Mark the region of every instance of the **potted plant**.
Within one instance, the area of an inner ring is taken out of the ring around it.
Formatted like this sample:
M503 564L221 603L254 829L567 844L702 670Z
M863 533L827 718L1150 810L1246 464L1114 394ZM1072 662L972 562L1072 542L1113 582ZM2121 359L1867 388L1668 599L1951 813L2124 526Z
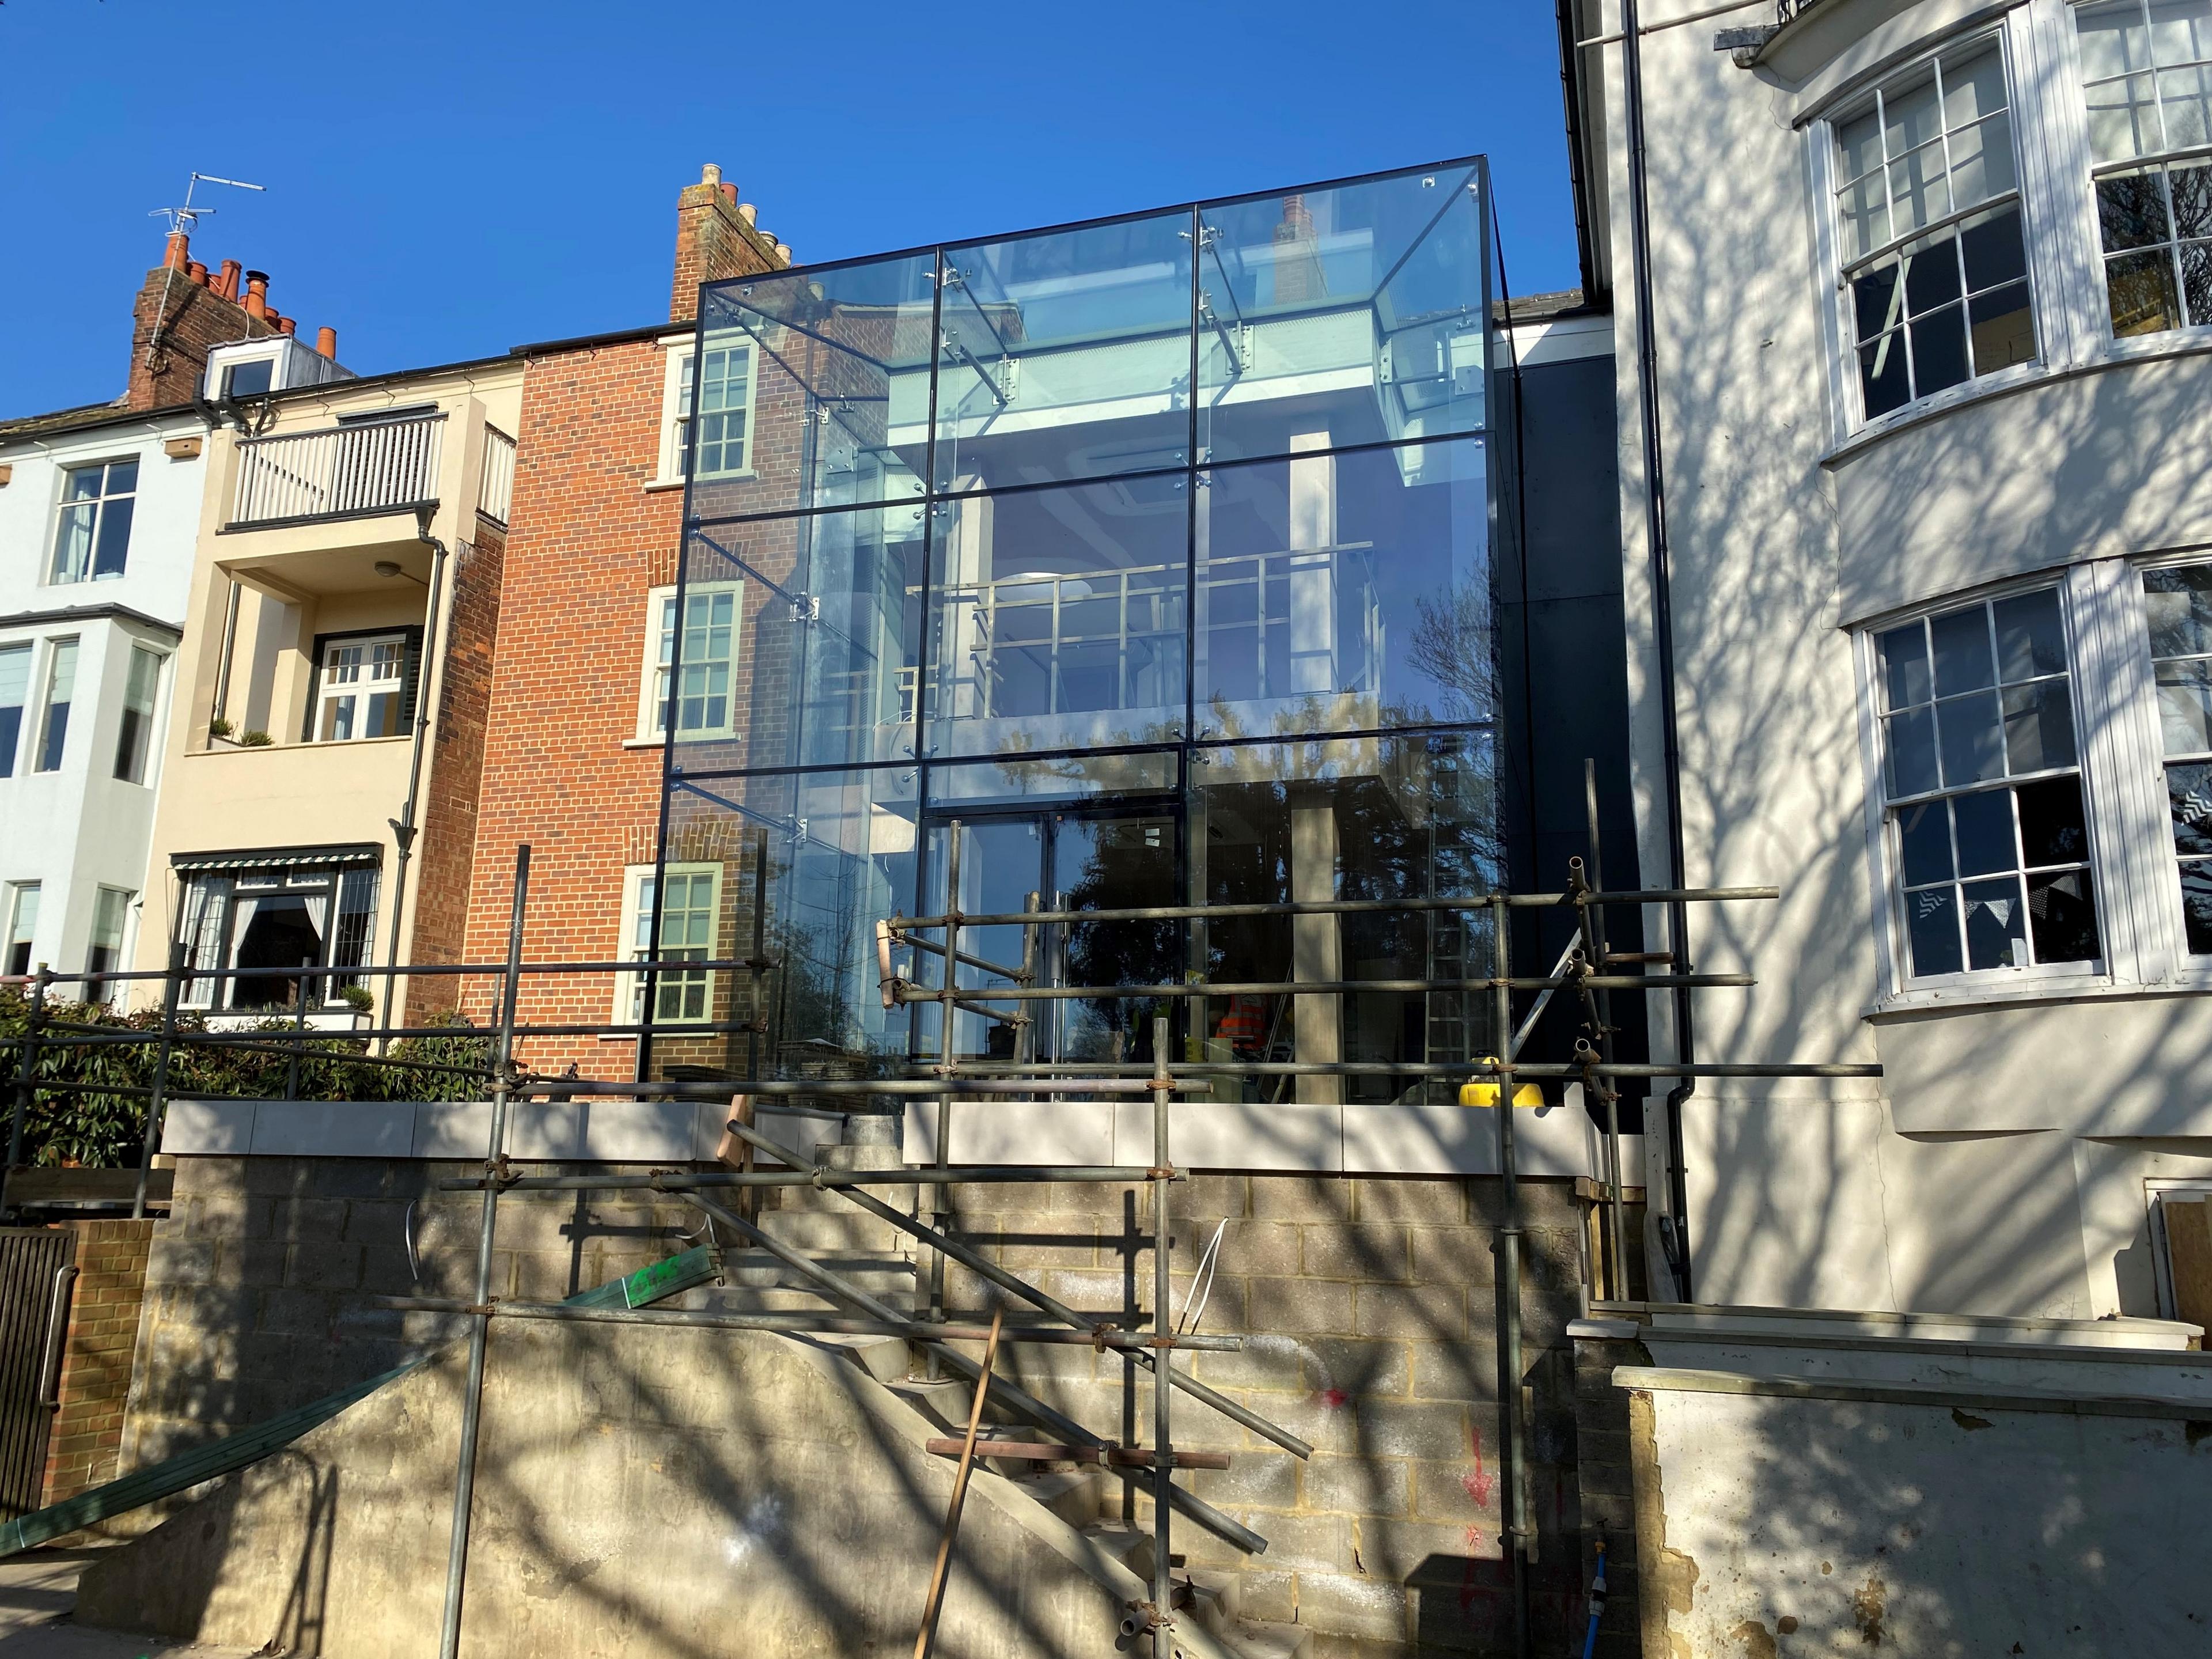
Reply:
M208 728L209 748L237 746L234 725L228 718L218 715L210 720Z
M265 731L256 729L249 729L241 733L237 740L240 745L249 747L272 746L274 738Z

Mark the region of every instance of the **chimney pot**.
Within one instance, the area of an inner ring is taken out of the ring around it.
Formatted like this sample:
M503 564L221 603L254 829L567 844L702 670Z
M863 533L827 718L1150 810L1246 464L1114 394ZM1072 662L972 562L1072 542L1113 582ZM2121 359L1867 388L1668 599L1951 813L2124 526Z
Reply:
M226 299L236 300L239 295L239 286L242 266L240 261L234 259L226 259L222 262L215 291Z
M337 336L333 327L325 326L318 330L315 349L317 353L335 362Z
M277 321L278 332L286 337L292 337L296 333L297 319L291 317L281 317Z
M737 210L739 216L750 226L757 225L757 208L754 204L742 202L738 204Z
M792 263L793 254L792 250L788 246L779 241L775 244L775 251L778 258L783 264L787 266Z
M738 186L733 183L724 182L720 187L720 192L726 200L733 204L737 202L738 194Z
M720 185L722 174L719 165L710 162L703 165L701 178L702 184L717 185Z
M171 231L167 238L165 253L164 268L175 270L184 270L189 264L189 237L187 233L181 229Z
M269 277L265 272L249 270L245 273L246 287L244 308L250 317L266 319L270 314L266 299Z
M204 262L191 261L186 269L187 280L194 285L204 288L208 285L208 270Z

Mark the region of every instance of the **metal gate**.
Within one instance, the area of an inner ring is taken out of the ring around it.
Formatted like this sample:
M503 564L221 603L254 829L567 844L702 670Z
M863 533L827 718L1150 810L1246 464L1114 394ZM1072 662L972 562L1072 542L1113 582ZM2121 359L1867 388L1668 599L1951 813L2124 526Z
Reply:
M45 1466L67 1324L70 1285L77 1271L73 1262L75 1234L67 1229L0 1228L0 1518L9 1518L40 1508Z

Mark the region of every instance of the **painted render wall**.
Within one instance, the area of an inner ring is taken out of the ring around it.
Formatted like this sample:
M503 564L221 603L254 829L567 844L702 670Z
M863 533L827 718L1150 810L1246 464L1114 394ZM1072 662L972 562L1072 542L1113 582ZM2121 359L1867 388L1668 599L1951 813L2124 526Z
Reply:
M1966 998L1930 1009L1880 1008L1885 901L1869 852L1868 774L1850 625L1891 608L2057 564L2212 540L2212 489L2197 462L2212 432L2212 359L2192 336L2164 355L2093 363L2064 338L2046 345L2047 369L2002 394L1960 397L1877 437L1844 441L1829 388L1835 288L1823 270L1804 123L1824 99L1987 7L1827 0L1747 70L1713 47L1715 23L1666 29L1643 38L1649 197L1689 882L1779 884L1781 901L1693 909L1691 957L1700 970L1756 974L1759 989L1697 994L1699 1060L1880 1061L1885 1081L1703 1082L1683 1108L1695 1289L1699 1300L1803 1306L1943 1309L2081 1317L2155 1311L2146 1273L2115 1259L2147 1249L2142 1160L2153 1153L2212 1172L2212 1110L2203 1086L2200 995L2114 993L2077 1000ZM1618 339L1623 550L1643 869L1667 868L1662 742L1645 521L1620 51L1599 58ZM2084 275L2045 248L2031 251L2039 313L2076 300ZM2018 90L2045 76L2045 96L2069 95L2050 63L2024 61ZM1619 27L1612 4L1579 8L1583 38ZM1662 1137L1652 1135L1649 1181L1664 1192ZM2112 1137L2137 1144L2125 1158L2091 1154ZM2057 179L2051 188L2087 198L2087 181ZM1655 1049L1670 1022L1654 998ZM2050 165L2031 139L2028 167Z

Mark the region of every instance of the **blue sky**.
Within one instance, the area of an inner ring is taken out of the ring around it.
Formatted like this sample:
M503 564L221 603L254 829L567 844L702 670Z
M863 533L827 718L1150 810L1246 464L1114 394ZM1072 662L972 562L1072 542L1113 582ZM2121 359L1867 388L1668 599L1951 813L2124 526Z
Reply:
M161 252L161 223L147 210L179 201L192 170L264 184L265 195L205 186L194 255L270 271L272 302L312 331L335 325L343 362L362 373L495 354L520 343L650 324L665 318L677 191L713 160L805 263L1480 152L1492 155L1510 276L1517 293L1571 286L1577 278L1553 9L1547 0L1237 4L1125 0L1117 6L837 3L692 6L401 1L237 9L139 0L7 0L0 7L0 239L19 291L0 342L0 416L100 401L120 393L128 362L131 295Z

